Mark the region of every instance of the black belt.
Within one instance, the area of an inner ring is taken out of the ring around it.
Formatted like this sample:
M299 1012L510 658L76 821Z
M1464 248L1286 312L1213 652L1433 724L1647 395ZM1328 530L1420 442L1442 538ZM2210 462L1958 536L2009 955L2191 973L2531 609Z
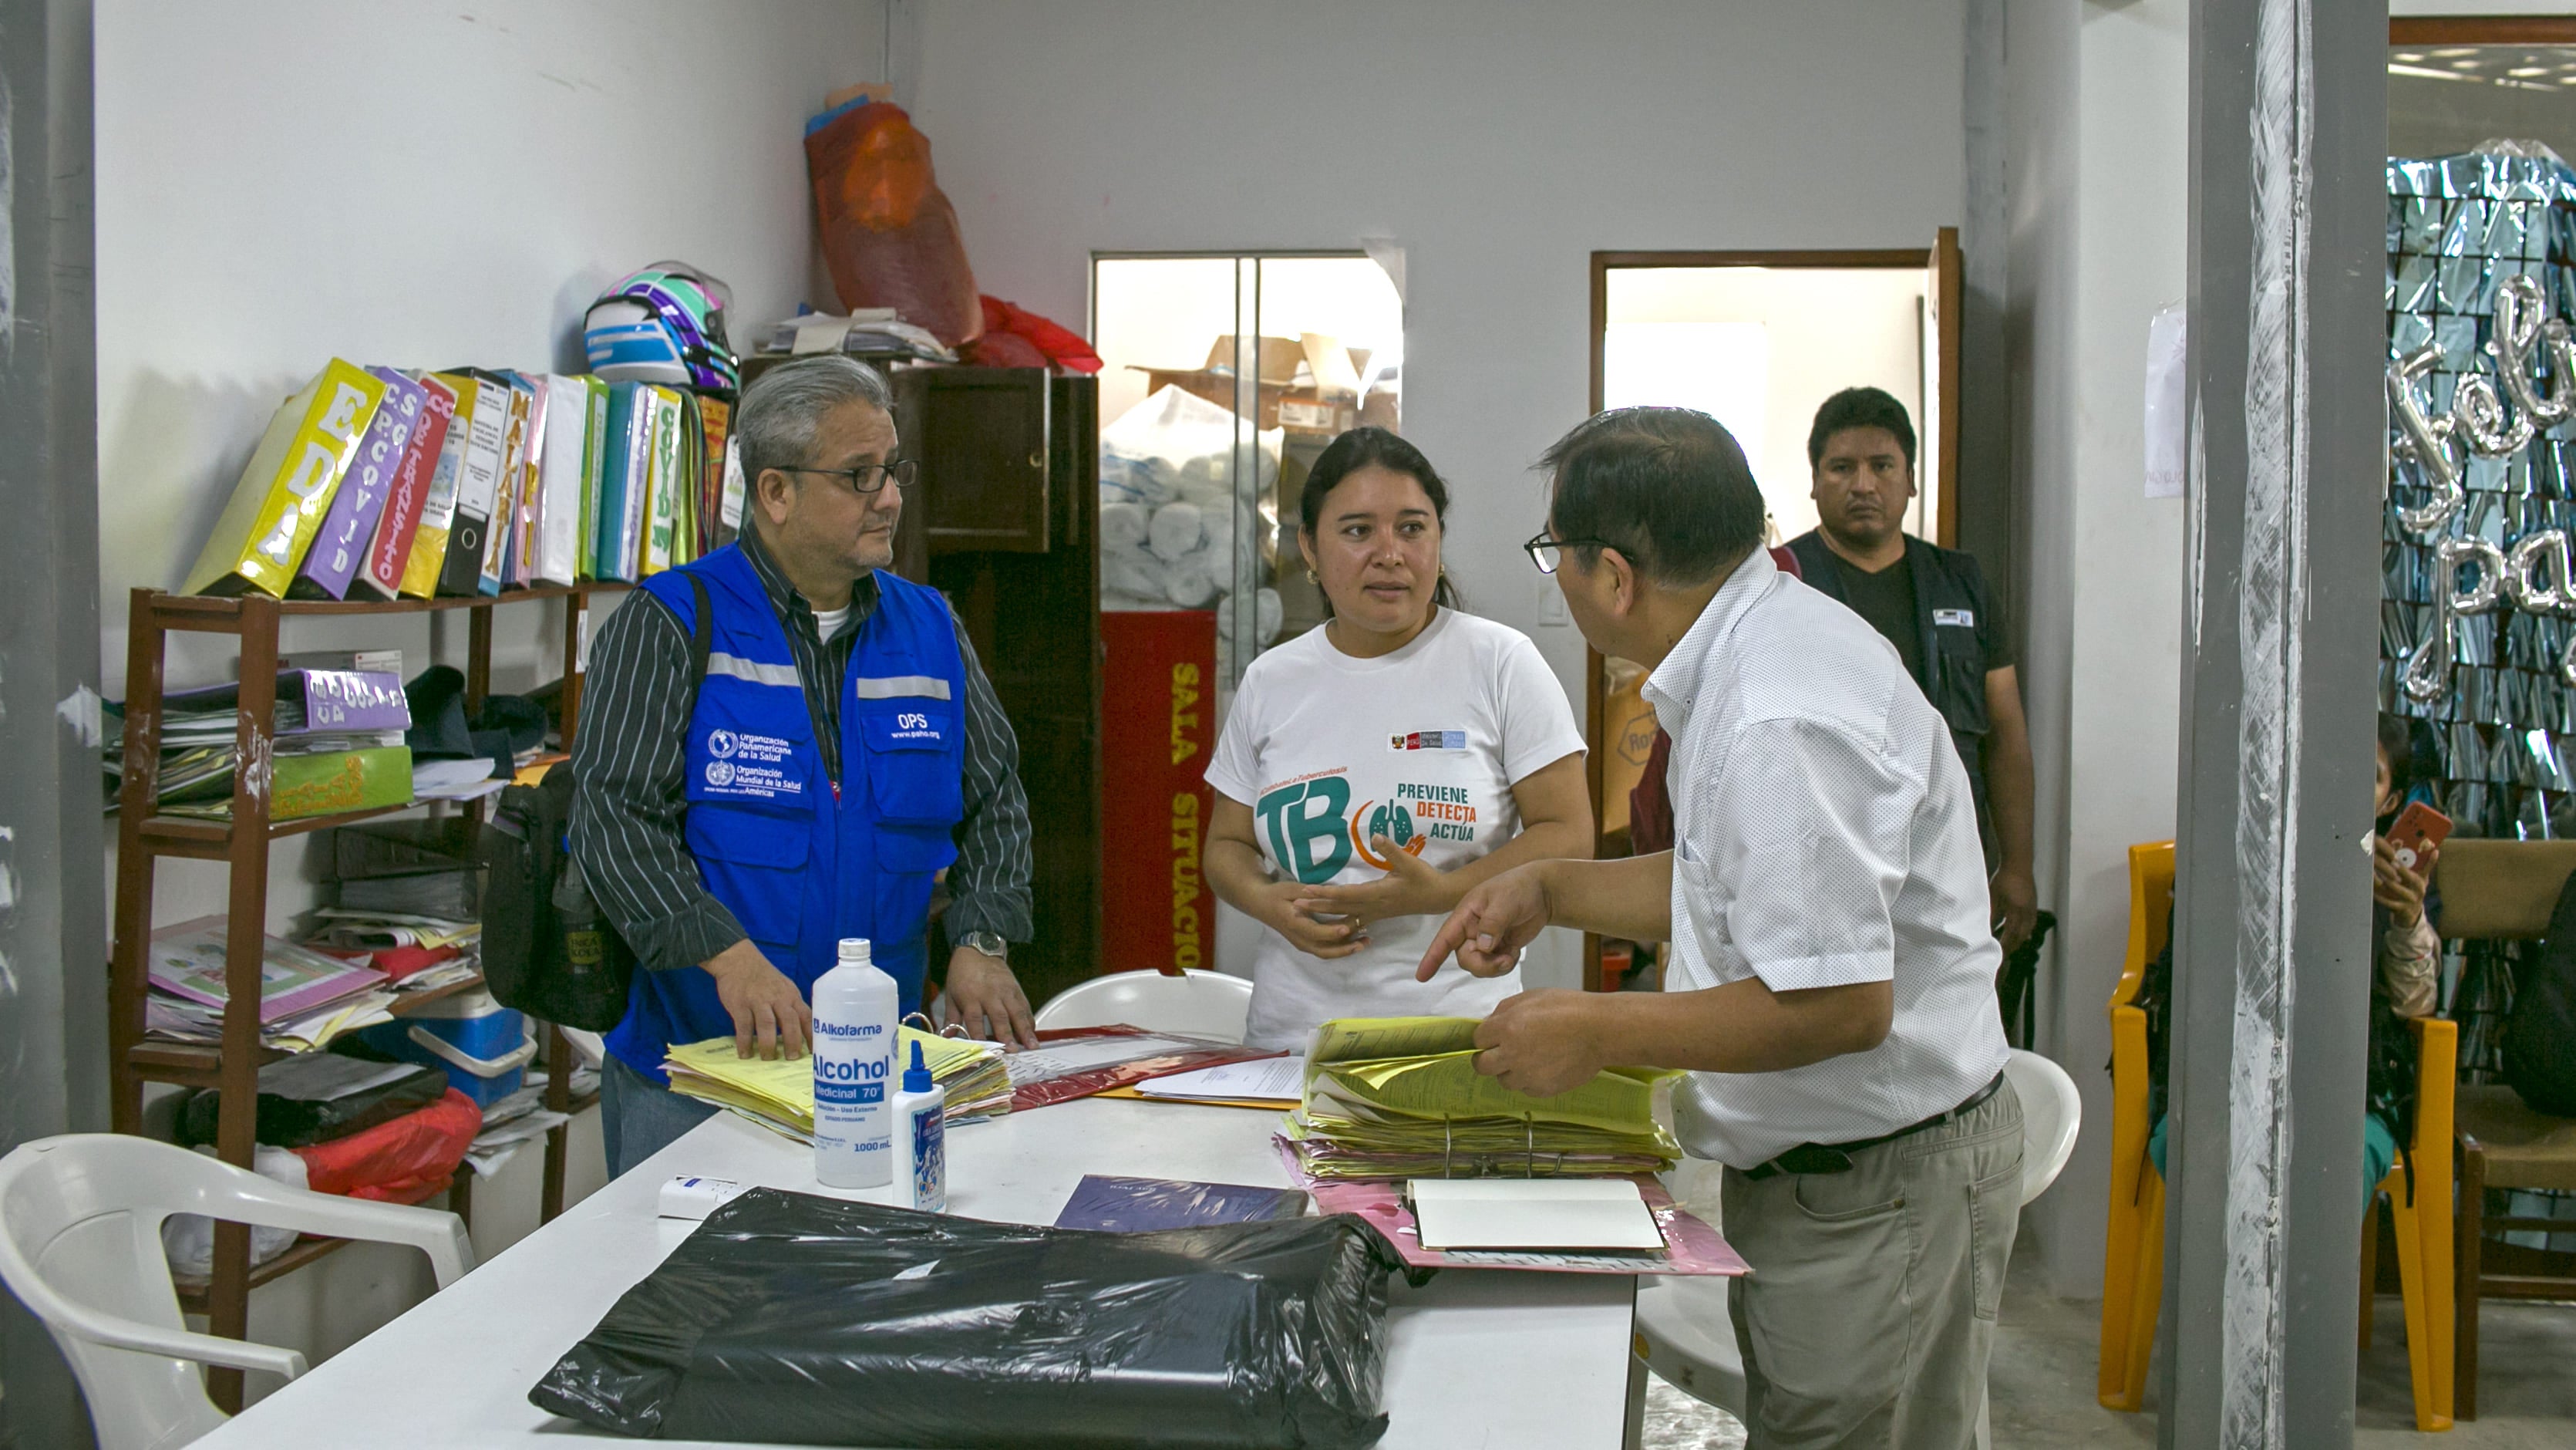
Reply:
M1748 1180L1759 1181L1780 1174L1826 1174L1850 1171L1853 1154L1950 1123L1988 1101L2004 1083L2004 1074L1999 1071L1993 1079L1949 1110L1881 1136L1834 1145L1800 1144L1745 1172Z

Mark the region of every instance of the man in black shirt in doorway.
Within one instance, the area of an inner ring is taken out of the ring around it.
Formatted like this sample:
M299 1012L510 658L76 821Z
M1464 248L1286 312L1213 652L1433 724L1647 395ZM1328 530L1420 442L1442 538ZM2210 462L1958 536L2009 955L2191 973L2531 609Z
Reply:
M1825 401L1815 417L1808 444L1819 527L1790 542L1807 584L1849 605L1895 647L1907 672L1946 719L1972 787L1990 871L1996 934L2008 953L2030 935L2036 914L2032 835L2033 765L2009 635L1973 557L1905 534L1900 525L1913 498L1916 436L1903 404L1882 389L1846 388Z

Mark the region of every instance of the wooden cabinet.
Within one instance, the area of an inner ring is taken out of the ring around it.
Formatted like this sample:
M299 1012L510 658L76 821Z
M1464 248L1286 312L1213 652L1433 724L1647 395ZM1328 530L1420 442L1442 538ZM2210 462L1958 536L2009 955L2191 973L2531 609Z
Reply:
M929 554L993 551L1044 554L1056 545L1051 499L1062 490L1051 486L1051 378L1042 368L918 367L893 373L903 454L921 462L920 526Z
M919 369L897 375L908 380L942 372L1013 376L1024 398L1031 383L1046 396L1044 474L1013 498L986 479L964 487L972 506L941 501L957 474L934 440L955 436L939 426L936 411L964 399L965 417L993 417L1011 392L999 386L899 386L933 411L928 431L905 434L907 452L923 461L919 503L932 523L928 579L951 599L1015 732L1032 827L1035 940L1013 950L1013 966L1034 1005L1098 972L1101 953L1101 651L1098 628L1097 384L1091 377L1050 378L1039 370ZM996 530L976 537L1015 540L981 547L941 541L940 522L971 515L988 521L1019 518L1016 535ZM932 439L931 451L912 452L912 437ZM1048 541L1042 552L1025 548L1028 537ZM991 457L987 448L966 457Z

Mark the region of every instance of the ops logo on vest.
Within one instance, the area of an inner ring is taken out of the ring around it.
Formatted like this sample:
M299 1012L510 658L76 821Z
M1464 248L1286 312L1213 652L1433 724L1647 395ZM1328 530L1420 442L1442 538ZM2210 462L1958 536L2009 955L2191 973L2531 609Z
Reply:
M705 747L708 756L701 775L710 793L738 799L765 800L802 797L806 790L803 775L792 768L790 742L782 738L715 729L706 736Z

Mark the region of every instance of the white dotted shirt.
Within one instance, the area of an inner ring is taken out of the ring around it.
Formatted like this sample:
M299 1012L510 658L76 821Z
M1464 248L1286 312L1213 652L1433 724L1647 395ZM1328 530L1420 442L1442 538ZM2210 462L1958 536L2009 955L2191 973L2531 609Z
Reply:
M1703 989L1757 976L1775 992L1885 980L1894 988L1893 1025L1880 1046L1788 1071L1749 1074L1694 1072L1675 1097L1680 1134L1693 1153L1749 1169L1800 1143L1834 1144L1877 1137L1952 1108L1995 1076L2007 1057L1993 983L2000 961L1970 787L1947 728L1884 639L1850 609L1786 575L1758 548L1734 573L1642 689L1674 741L1669 777L1675 813L1670 991Z

